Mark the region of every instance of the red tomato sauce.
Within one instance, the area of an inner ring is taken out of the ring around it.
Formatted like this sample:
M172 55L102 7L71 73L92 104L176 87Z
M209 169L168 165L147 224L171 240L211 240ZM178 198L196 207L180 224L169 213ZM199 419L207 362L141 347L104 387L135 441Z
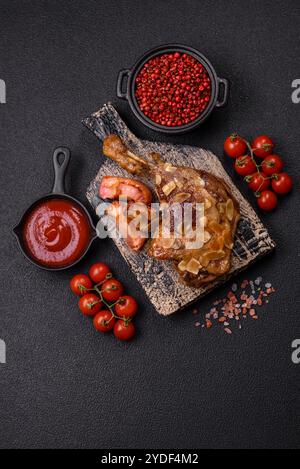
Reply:
M91 229L89 221L86 215L79 205L71 201L57 198L43 201L36 205L30 213L25 221L23 228L23 238L28 254L36 261L40 264L51 267L64 267L76 261L84 252L91 238Z

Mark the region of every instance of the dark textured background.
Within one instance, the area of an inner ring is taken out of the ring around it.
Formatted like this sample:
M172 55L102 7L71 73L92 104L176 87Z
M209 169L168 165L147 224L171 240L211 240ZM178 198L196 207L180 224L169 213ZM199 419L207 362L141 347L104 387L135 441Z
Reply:
M262 216L278 244L277 252L253 267L238 278L262 276L279 290L264 307L259 321L252 321L241 331L229 337L217 328L207 331L195 329L192 308L168 319L160 318L150 305L111 241L97 242L81 266L72 272L54 274L38 270L26 262L18 250L10 231L29 202L50 189L52 182L51 154L56 146L64 144L72 149L72 160L68 181L70 192L83 200L86 188L102 161L98 140L80 124L81 119L110 99L136 134L149 139L200 145L219 154L227 170L232 174L231 164L222 154L222 143L227 134L235 130L248 137L262 132L272 135L299 187L299 124L300 106L291 102L291 82L300 75L299 63L300 49L299 37L300 11L298 1L138 1L22 1L0 0L1 27L0 76L7 83L7 105L0 105L1 205L1 298L0 337L7 342L7 365L0 365L0 447L197 448L213 447L280 448L300 447L300 367L291 363L291 341L300 337L299 282L299 190L284 200L275 214ZM115 78L120 68L131 66L145 50L166 42L182 42L196 47L209 57L220 75L231 80L232 90L228 109L216 111L207 123L192 134L176 137L159 136L138 124L125 103L115 98ZM125 345L95 332L90 322L80 316L68 287L69 277L81 268L84 272L95 259L108 262L140 304L140 313L137 319L138 335L135 341ZM214 298L226 291L225 286L198 304L204 315ZM244 193L253 201L240 179L234 178Z

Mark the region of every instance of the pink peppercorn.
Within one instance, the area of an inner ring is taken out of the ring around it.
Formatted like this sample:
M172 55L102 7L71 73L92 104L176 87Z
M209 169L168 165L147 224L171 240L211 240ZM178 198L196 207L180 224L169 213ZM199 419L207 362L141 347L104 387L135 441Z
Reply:
M196 119L205 110L209 103L211 96L211 82L208 73L196 58L188 54L183 54L177 52L170 54L165 54L152 58L143 66L136 79L135 97L142 112L150 119L158 124L170 127L188 124Z

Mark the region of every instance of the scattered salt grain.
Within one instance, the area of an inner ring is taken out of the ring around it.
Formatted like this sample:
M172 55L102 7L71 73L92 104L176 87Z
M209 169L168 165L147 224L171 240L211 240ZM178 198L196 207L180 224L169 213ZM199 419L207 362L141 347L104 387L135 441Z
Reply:
M260 285L262 281L262 277L258 277L254 282L258 287Z
M262 277L259 277L253 281L245 280L240 284L240 289L236 283L233 284L225 297L214 301L213 306L205 316L205 320L196 322L195 326L199 328L200 324L202 328L209 329L216 323L223 327L224 331L228 334L232 334L232 330L229 326L234 323L238 322L238 329L242 329L241 320L250 317L255 320L259 319L256 310L265 303L269 303L269 296L276 291L275 290L270 283L266 283L264 288L261 284L263 280ZM194 315L199 312L196 308L193 311Z

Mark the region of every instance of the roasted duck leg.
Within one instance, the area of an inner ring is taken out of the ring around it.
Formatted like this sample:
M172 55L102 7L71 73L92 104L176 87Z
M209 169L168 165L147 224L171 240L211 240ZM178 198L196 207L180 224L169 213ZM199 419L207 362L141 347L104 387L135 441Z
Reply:
M155 154L149 155L152 161L147 161L129 151L117 135L110 135L104 140L103 149L104 155L112 159L131 174L139 174L147 172L154 182L156 191L160 204L164 211L169 211L171 215L170 231L167 237L160 222L155 236L151 239L148 251L148 255L160 260L173 260L175 267L183 281L190 286L197 287L214 280L218 277L227 273L231 266L231 256L236 228L240 217L238 205L224 181L206 172L187 167L176 166L162 161L159 155ZM182 206L189 203L192 207L191 233L195 236L195 226L202 234L202 243L196 247L191 246L191 237L184 233L178 236L176 221L172 215L174 207ZM196 208L199 204L205 209L198 220Z

